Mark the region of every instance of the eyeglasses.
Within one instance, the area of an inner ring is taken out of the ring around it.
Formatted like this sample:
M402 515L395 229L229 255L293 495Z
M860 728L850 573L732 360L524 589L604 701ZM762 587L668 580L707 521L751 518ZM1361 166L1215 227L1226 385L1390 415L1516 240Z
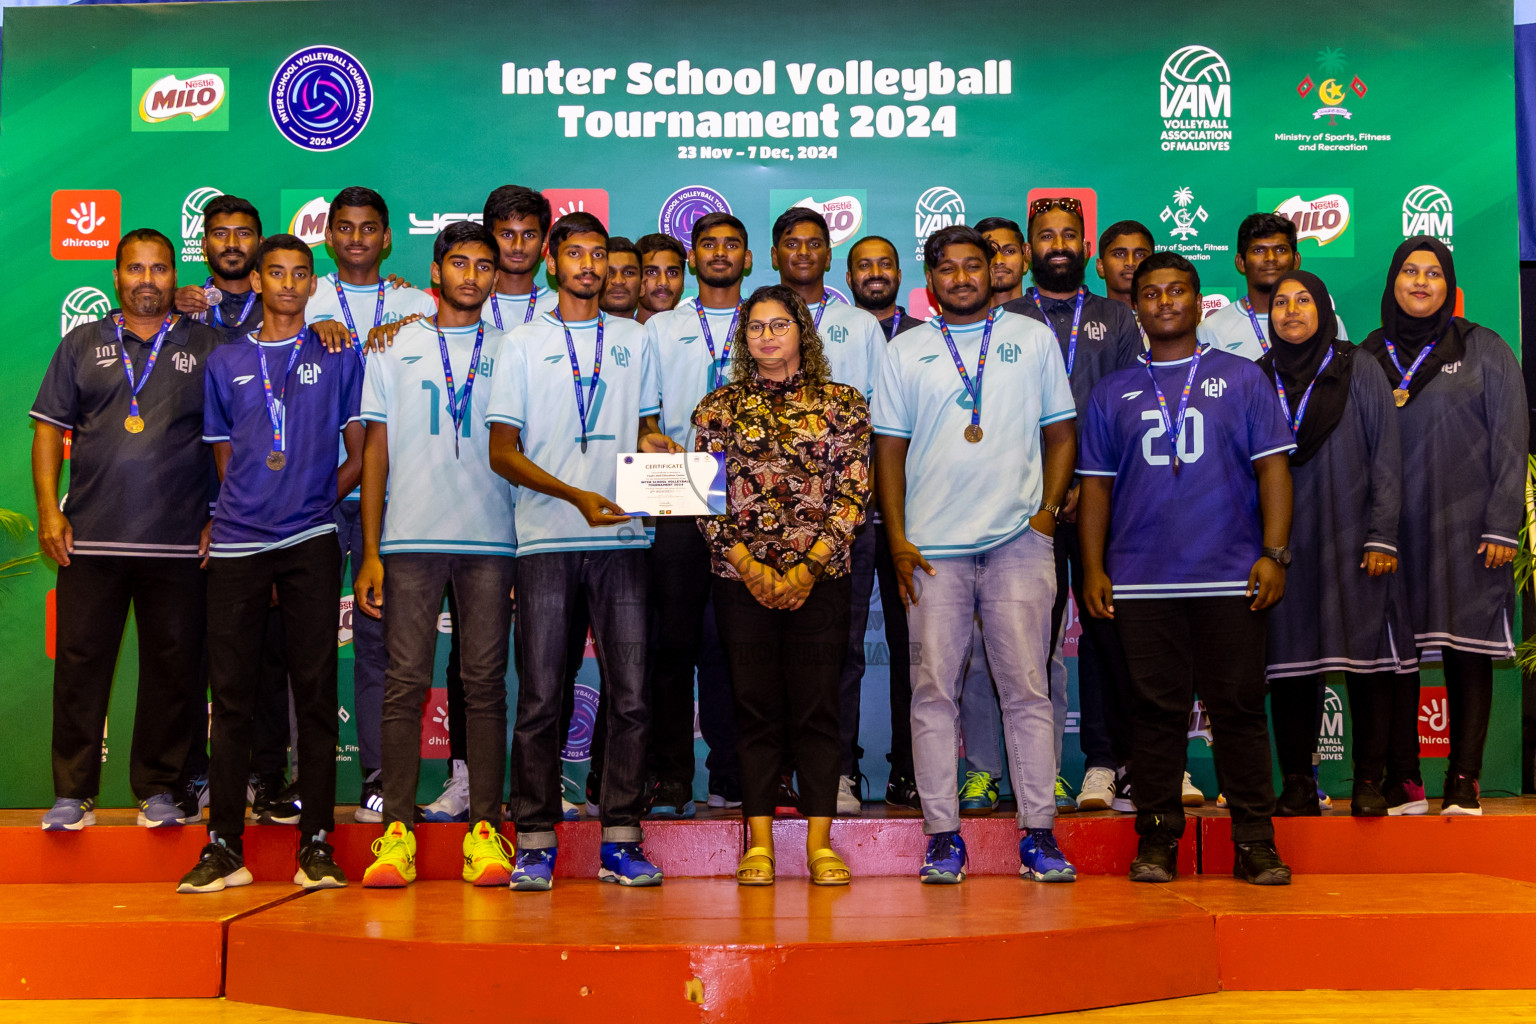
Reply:
M1079 199L1071 197L1042 197L1030 202L1028 209L1028 215L1031 219L1053 208L1078 216L1082 216L1082 204Z
M768 322L758 321L749 321L745 326L746 335L750 338L760 338L764 333L765 329L776 337L784 337L795 322L789 319L779 318Z

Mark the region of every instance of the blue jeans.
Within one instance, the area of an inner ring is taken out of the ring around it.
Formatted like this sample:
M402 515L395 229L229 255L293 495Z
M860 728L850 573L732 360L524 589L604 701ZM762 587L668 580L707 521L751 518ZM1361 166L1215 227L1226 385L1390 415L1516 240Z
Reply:
M984 554L931 560L935 576L915 575L920 600L909 611L909 628L919 657L914 659L912 726L917 787L922 804L926 834L958 830L960 823L956 783L960 691L971 641L972 619L979 617L986 656L1000 696L1005 741L1021 828L1051 828L1054 821L1055 731L1048 663L1055 581L1053 541L1030 529L1024 535Z
M558 844L554 826L563 819L560 751L564 738L560 732L562 693L568 677L569 619L579 592L585 592L590 613L592 634L604 684L600 707L607 729L600 797L603 842L638 842L644 837L639 823L646 804L645 780L650 713L646 698L647 628L648 593L644 550L593 550L534 554L517 558L516 644L522 663L513 742L515 789L514 815L518 848L553 848Z
M353 643L353 710L358 740L360 768L365 781L381 767L381 728L387 663L382 622L355 609L352 619ZM362 563L363 545L359 500L343 500L336 508L334 515L343 559L350 563L346 568L354 585Z
M973 627L972 652L962 687L960 710L960 729L965 741L966 759L969 770L986 772L995 777L1002 777L1002 722L996 689L987 665L978 621ZM1066 668L1059 640L1050 652L1050 671L1055 763L1059 775L1068 703Z

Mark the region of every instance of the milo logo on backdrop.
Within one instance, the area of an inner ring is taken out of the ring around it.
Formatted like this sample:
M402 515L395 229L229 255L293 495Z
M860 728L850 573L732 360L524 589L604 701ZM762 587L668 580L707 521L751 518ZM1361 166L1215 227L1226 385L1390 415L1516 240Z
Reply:
M229 131L229 120L226 99L229 70L225 68L204 68L198 69L134 68L132 72L132 96L134 109L130 122L131 131Z
M769 218L771 222L790 207L803 207L820 213L828 223L832 250L838 250L867 233L864 228L867 190L772 189L769 198Z

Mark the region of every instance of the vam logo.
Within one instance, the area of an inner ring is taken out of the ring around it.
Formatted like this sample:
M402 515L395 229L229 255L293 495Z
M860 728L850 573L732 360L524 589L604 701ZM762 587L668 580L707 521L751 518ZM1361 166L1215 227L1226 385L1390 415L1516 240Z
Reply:
M1228 120L1231 116L1231 75L1227 64L1221 55L1209 47L1194 44L1181 47L1168 56L1162 67L1160 78L1160 116L1163 121L1161 148L1165 151L1229 151L1232 134Z
M1453 215L1452 202L1445 191L1434 185L1421 185L1411 190L1404 199L1402 206L1402 234L1405 239L1417 235L1430 235L1453 249Z
M210 201L223 193L219 188L202 187L193 190L185 198L181 207L180 220L182 244L180 255L180 263L202 263L204 259L202 248L202 240L205 232L204 211Z
M916 258L922 259L924 246L929 236L938 230L952 226L966 224L964 199L953 189L942 185L926 189L917 199L914 214L914 228L916 239Z
M134 131L227 131L229 126L226 101L229 70L225 68L179 69L136 69L132 69L132 91L135 107L129 128Z
M105 293L95 287L83 286L71 291L64 299L61 308L61 337L83 324L106 317L110 309L110 301Z

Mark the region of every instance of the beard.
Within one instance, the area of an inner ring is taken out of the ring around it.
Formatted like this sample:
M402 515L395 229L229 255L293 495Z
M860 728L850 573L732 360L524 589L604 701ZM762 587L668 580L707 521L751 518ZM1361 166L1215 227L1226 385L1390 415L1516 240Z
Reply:
M991 292L984 288L978 290L973 298L965 300L952 299L946 296L940 296L941 304L945 313L966 316L976 313L987 308L991 300Z
M254 251L248 254L237 251L227 251L216 256L214 262L214 268L217 273L226 280L233 280L247 277L256 267L256 255ZM239 258L240 262L232 268L228 267L229 260Z
M137 288L126 297L125 305L132 314L139 317L148 317L158 314L169 306L166 294L157 289L143 288Z
M1056 248L1037 254L1031 261L1031 272L1037 287L1046 291L1057 292L1075 291L1083 284L1086 261L1082 253L1070 249ZM1059 266L1051 264L1049 260L1056 256L1067 256L1067 262Z
M697 274L700 281L713 288L728 288L740 281L743 275L741 271L730 269L719 271L712 268L707 262L699 266Z
M860 284L851 288L855 304L859 307L867 310L882 309L894 303L896 299L896 287L893 279L887 278L868 279ZM867 289L871 283L880 283L887 286L886 292L882 295L871 295Z

